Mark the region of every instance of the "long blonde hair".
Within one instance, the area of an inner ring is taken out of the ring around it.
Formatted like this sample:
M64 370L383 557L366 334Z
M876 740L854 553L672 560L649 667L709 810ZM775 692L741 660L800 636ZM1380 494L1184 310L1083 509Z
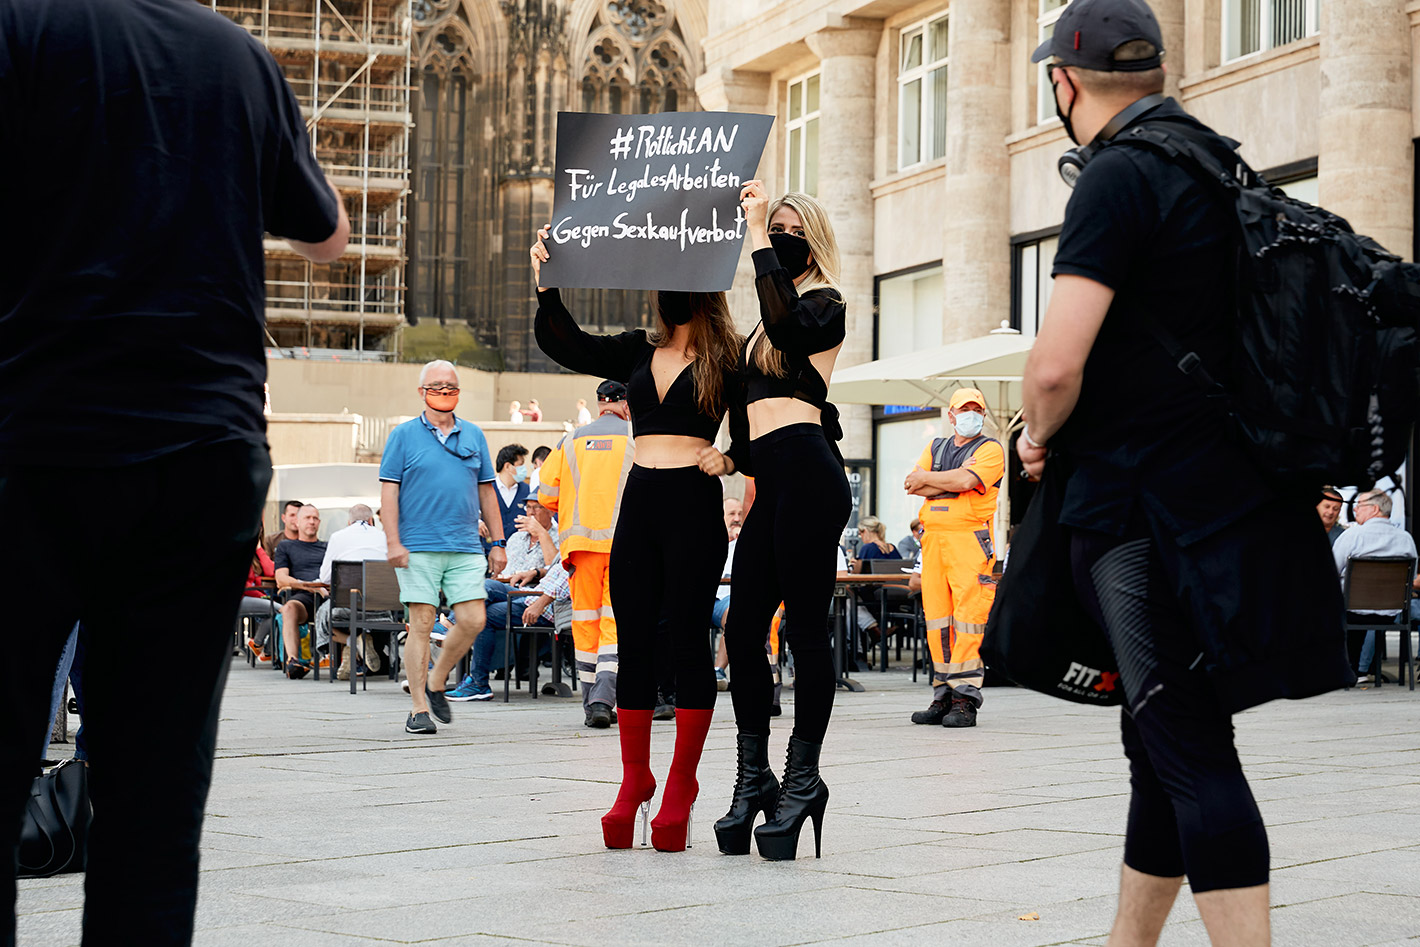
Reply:
M725 292L710 293L667 291L652 291L651 307L658 317L658 323L648 331L648 340L656 347L667 346L672 339L674 327L664 314L663 308L687 307L692 316L688 324L690 337L686 350L694 359L692 373L697 391L697 406L704 415L717 418L723 413L724 375L734 369L735 361L743 340L735 330Z
M840 261L838 248L832 224L822 205L814 197L798 192L788 192L770 204L765 221L770 221L781 208L788 207L799 216L812 256L803 280L796 288L800 296L817 289L826 289L839 292ZM764 374L774 377L783 377L787 370L783 353L772 345L765 334L756 344L753 356L755 364Z

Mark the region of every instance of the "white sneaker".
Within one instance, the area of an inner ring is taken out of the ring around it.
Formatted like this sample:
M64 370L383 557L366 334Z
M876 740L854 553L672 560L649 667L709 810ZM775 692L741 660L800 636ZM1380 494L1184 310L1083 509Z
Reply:
M409 680L406 678L401 681L401 688L405 694L411 694Z
M383 668L383 662L378 647L374 645L369 637L362 637L362 646L366 668L369 673L378 673Z

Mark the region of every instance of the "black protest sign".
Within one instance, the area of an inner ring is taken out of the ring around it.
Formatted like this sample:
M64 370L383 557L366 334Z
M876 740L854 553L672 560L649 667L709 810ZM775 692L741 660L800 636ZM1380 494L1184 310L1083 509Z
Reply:
M772 124L773 116L722 112L616 115L561 112L558 117L555 188L548 261L540 267L543 287L653 289L713 292L731 288L746 226L738 197L745 182L753 179Z

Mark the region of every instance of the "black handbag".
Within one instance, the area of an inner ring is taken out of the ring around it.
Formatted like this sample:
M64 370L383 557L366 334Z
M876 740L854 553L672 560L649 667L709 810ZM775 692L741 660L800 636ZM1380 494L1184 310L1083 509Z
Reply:
M1051 455L1039 484L1012 541L1007 567L1000 578L980 649L987 668L1001 672L1022 686L1065 700L1101 706L1123 703L1117 663L1106 635L1078 601L1072 576L1069 529L1060 523L1066 488L1074 466L1058 453Z
M46 877L60 873L81 872L85 869L88 831L91 818L91 809L87 785L87 767L83 761L67 760L34 778L19 841L19 877Z

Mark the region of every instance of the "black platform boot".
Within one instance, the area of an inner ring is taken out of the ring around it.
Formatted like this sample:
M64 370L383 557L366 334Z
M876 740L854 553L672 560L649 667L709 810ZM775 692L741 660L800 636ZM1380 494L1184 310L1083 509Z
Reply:
M809 744L791 735L785 771L775 811L768 821L753 831L761 857L772 860L795 860L799 834L806 820L812 818L814 825L816 858L821 857L821 824L830 793L818 774L821 744Z
M737 736L738 758L737 773L730 811L714 825L719 850L726 855L744 855L749 853L751 834L756 816L762 811L768 816L773 814L779 791L779 783L770 767L768 757L768 735L751 734L739 732Z

